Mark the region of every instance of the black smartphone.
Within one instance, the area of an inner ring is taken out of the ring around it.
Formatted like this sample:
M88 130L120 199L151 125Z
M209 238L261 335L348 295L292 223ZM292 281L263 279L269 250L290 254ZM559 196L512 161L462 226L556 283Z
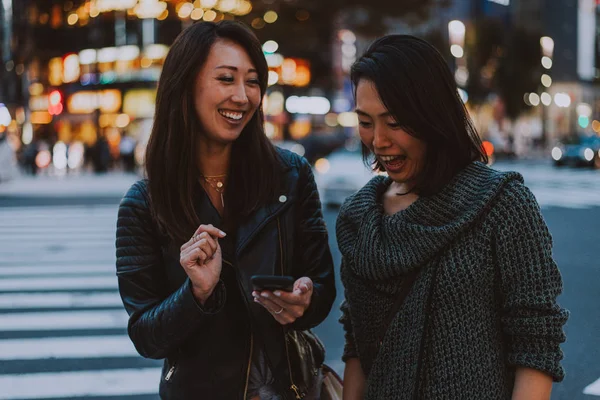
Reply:
M293 277L289 276L265 275L254 275L250 278L253 285L253 289L259 291L264 290L268 290L272 291L279 290L289 292L293 291L293 287L295 280Z

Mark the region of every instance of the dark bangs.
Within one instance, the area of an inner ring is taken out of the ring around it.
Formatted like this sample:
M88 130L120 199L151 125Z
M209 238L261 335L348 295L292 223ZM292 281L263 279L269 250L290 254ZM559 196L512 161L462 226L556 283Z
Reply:
M375 41L351 69L351 78L356 98L356 88L361 79L373 82L384 105L401 127L410 134L426 143L427 149L425 162L423 170L417 181L416 190L423 195L435 194L458 173L473 161L488 161L482 147L481 140L475 129L459 94L454 78L441 54L432 45L421 39L406 35L389 35ZM386 171L383 167L373 156L368 148L363 145L363 158L375 171Z

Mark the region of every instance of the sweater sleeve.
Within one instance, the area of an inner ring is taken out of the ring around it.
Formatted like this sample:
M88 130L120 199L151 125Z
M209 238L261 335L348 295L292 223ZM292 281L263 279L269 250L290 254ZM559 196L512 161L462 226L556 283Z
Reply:
M527 367L547 373L557 382L562 381L564 377L564 371L560 363L563 356L560 345L566 338L562 328L568 318L568 311L559 306L556 299L562 293L562 279L558 268L552 257L552 239L534 196L525 186L519 183L510 183L498 204L499 217L498 232L495 240L502 298L502 320L503 330L508 340L508 362L513 365Z
M345 342L342 358L344 362L351 358L357 358L358 354L355 345L353 329L350 312L350 308L347 300L344 300L340 308L342 312L342 315L339 321L342 325L344 330Z

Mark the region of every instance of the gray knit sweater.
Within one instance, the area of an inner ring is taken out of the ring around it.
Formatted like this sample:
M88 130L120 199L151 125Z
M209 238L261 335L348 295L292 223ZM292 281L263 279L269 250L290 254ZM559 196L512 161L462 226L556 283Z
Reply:
M391 216L385 215L380 199L391 182L389 178L377 176L344 203L337 221L337 239L343 257L341 275L346 294L341 321L347 334L344 359L357 356L367 377L366 399L510 399L514 380L515 365L546 371L556 381L561 381L565 375L560 363L563 356L559 346L565 339L563 328L569 313L557 305L556 299L562 290L561 276L552 256L552 240L534 197L518 173L500 173L477 161L466 168L437 195L420 198L406 209ZM402 307L391 323L381 343L378 337L405 273L418 267L421 271Z

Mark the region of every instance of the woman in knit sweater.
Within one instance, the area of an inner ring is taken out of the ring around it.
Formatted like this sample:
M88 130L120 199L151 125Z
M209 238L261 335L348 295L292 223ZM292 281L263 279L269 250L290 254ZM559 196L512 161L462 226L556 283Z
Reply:
M343 257L341 272L346 294L341 321L346 332L344 399L549 399L553 381L563 380L561 343L566 339L562 329L569 315L555 301L562 290L562 279L552 256L552 240L535 199L518 173L502 173L487 167L481 142L466 112L449 69L440 54L428 43L412 36L392 35L377 40L355 64L351 73L364 152L376 170L387 172L387 177L377 176L344 203L337 221L337 239ZM413 280L397 313L392 309L407 278Z

